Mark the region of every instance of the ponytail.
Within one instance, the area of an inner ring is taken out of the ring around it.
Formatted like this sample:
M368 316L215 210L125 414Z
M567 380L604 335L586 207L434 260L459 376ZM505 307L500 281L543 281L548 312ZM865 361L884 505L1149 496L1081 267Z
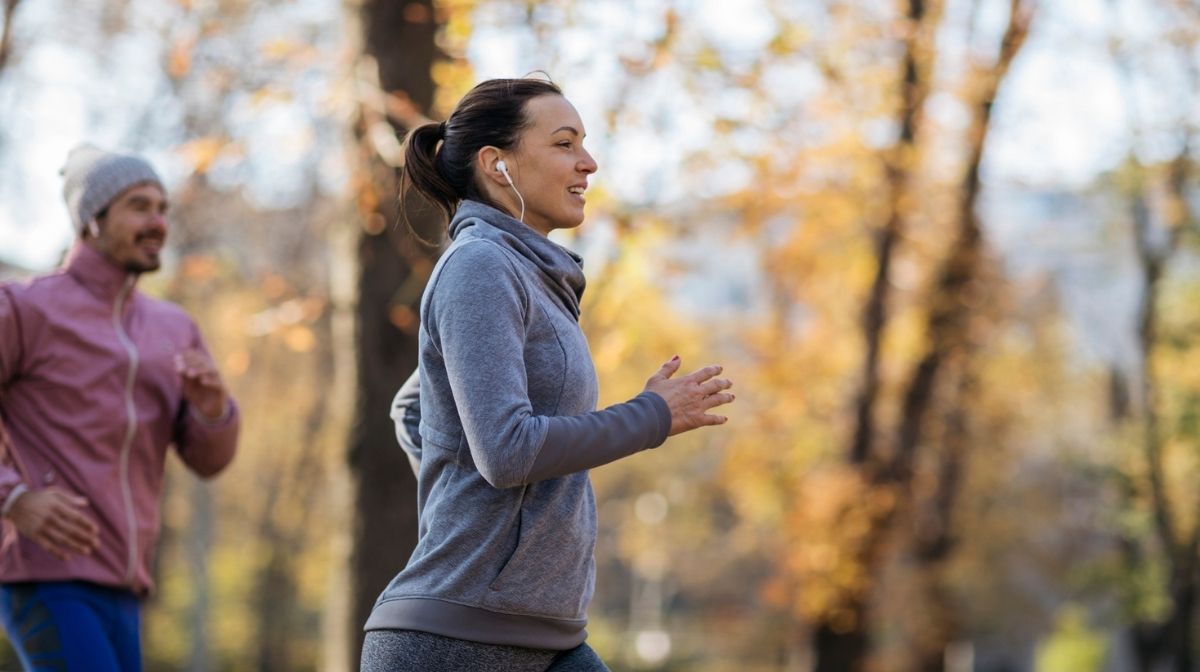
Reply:
M406 206L409 188L414 188L443 211L448 218L453 215L460 197L438 169L439 145L444 139L446 124L433 122L418 126L410 132L405 143L404 156L405 165L402 173L399 197L401 208L407 219L407 210Z
M407 203L409 188L414 189L444 212L449 220L453 216L461 200L470 199L487 202L475 180L475 159L479 150L488 145L507 151L516 146L522 132L532 123L525 111L527 101L542 95L563 95L554 83L541 79L495 79L482 82L465 95L445 122L420 125L412 130L405 141L404 160L399 197L400 207L407 221Z

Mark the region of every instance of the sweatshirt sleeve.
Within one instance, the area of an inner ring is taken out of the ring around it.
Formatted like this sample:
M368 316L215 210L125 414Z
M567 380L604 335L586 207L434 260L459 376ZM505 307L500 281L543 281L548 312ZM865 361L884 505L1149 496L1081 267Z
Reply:
M660 446L667 438L671 422L670 410L662 396L652 392L643 392L630 401L611 406L603 410L575 416L550 417L546 439L537 455L526 480L532 482L560 476L604 465L641 450Z
M4 286L0 286L0 395L4 394L12 380L17 376L22 358L23 340L22 327L15 303L9 288Z
M390 415L394 423L396 435L399 444L406 454L416 475L419 471L422 444L419 432L420 417L420 377L418 368L400 388L393 400Z
M517 272L500 248L483 241L460 246L443 265L430 305L429 328L445 364L451 390L475 464L483 478L496 488L514 487L591 468L660 444L665 439L670 420L666 405L657 395L642 395L632 401L603 410L577 416L534 416L528 393L524 355L526 327L530 299Z
M21 365L23 342L22 326L15 302L8 288L0 285L0 401L6 395L9 386L19 373ZM6 515L11 505L27 487L18 471L13 467L10 458L0 461L0 515ZM10 449L7 427L0 418L0 454L6 455Z
M223 414L214 420L206 418L186 402L182 400L177 425L176 447L181 459L193 472L202 477L212 477L222 470L234 459L240 428L240 411L234 399L227 391L226 409ZM193 325L193 346L208 354L208 350L198 329Z

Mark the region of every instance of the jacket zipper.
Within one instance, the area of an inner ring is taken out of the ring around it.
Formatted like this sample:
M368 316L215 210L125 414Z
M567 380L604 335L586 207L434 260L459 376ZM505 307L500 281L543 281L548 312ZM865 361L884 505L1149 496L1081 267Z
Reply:
M136 519L129 473L130 454L137 429L137 412L134 396L134 385L140 356L135 345L124 329L121 318L125 301L131 291L136 277L131 275L127 279L114 304L113 323L118 339L128 354L130 363L124 391L124 398L127 416L126 434L121 448L119 466L119 478L126 511L126 520L128 528L128 552L125 582L132 587L135 579L138 545Z

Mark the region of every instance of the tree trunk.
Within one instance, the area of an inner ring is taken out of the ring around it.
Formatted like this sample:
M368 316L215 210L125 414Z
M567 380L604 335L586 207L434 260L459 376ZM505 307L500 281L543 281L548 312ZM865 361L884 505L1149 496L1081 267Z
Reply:
M331 346L331 368L326 391L330 400L331 425L335 427L349 427L354 405L357 348L355 344L356 270L355 252L358 233L349 226L334 224L328 228L326 239L330 257L329 280L330 311L329 318L329 342ZM359 657L353 648L358 644L362 624L353 621L349 557L353 532L345 526L335 531L329 541L336 559L326 593L326 602L322 612L321 637L322 645L320 669L326 672L351 672ZM324 486L328 488L330 505L333 510L351 515L352 497L349 469L335 467L329 470ZM348 211L344 217L331 217L335 222L350 218Z
M959 640L964 629L953 594L944 580L944 572L958 541L954 519L962 487L973 437L969 422L976 389L976 379L972 369L977 342L972 334L965 351L955 364L953 374L955 392L943 414L941 450L938 460L935 492L920 508L921 513L915 517L914 542L914 564L921 587L921 598L925 607L921 633L917 633L916 669L922 672L943 672L946 668L946 652L953 643Z
M1182 529L1167 491L1163 450L1166 440L1159 416L1159 383L1152 362L1155 349L1160 346L1158 303L1162 277L1170 260L1179 249L1184 230L1194 225L1194 215L1187 196L1192 167L1191 149L1195 142L1196 125L1187 120L1180 149L1169 165L1166 177L1166 202L1160 205L1167 236L1164 243L1158 240L1159 231L1152 230L1151 199L1144 184L1139 184L1130 202L1134 246L1142 275L1143 292L1139 309L1140 389L1138 412L1142 426L1142 443L1155 536L1165 555L1170 576L1166 591L1172 599L1172 610L1164 623L1140 621L1130 625L1130 636L1138 669L1151 670L1161 662L1176 670L1193 670L1193 647L1196 598L1200 583L1197 567L1200 548L1200 522L1192 522L1190 529ZM1125 87L1125 100L1135 128L1140 127L1132 74L1134 58L1119 49L1113 53ZM1127 566L1137 567L1143 553L1142 539L1125 537L1119 540ZM1130 506L1138 494L1133 486L1124 486L1120 493ZM1194 66L1188 69L1193 92L1198 81ZM1141 172L1144 167L1134 160L1135 168ZM1114 413L1114 423L1122 418ZM1194 102L1194 93L1187 101Z
M877 242L876 270L863 312L862 321L864 352L858 393L854 402L855 425L847 454L849 463L869 469L874 467L875 415L880 386L880 353L888 315L891 263L898 243L903 237L905 224L911 214L907 211L912 185L920 114L930 88L929 49L940 14L941 0L908 0L907 9L909 31L905 40L900 81L899 138L897 144L885 158L889 196L888 213ZM866 595L838 607L838 612L818 621L811 632L817 672L851 671L862 669L868 653ZM875 558L880 535L865 543L859 554L862 558Z
M0 71L3 71L10 59L12 51L12 37L13 33L12 26L15 15L15 12L20 0L3 0L3 26L0 30Z
M393 395L417 364L417 318L420 295L432 265L430 252L407 236L396 208L396 159L378 146L381 123L398 139L408 130L399 119L384 119L379 109L363 103L356 132L360 145L360 163L356 180L363 227L358 246L359 273L356 318L358 389L348 460L354 486L355 521L351 555L351 617L353 669L357 669L364 624L380 592L404 566L417 540L416 480L397 442L388 412ZM420 110L428 110L433 100L432 64L438 53L434 41L437 26L431 1L392 2L387 0L365 0L360 9L364 54L377 64L380 100L385 96L406 100ZM428 210L406 214L427 240L437 226Z
M1173 595L1174 606L1171 627L1171 642L1175 672L1191 672L1195 669L1193 665L1193 626L1195 618L1196 598L1197 589L1195 573L1191 562L1187 562L1189 576L1180 576L1180 585Z
M257 669L263 672L282 672L296 668L293 641L297 632L303 629L298 602L296 559L302 554L312 507L305 505L312 499L305 494L324 485L322 470L322 431L336 413L334 391L337 369L336 338L333 325L336 316L331 311L323 314L314 326L319 335L312 360L317 380L328 381L330 394L317 395L305 418L302 444L294 459L265 475L267 496L259 523L258 537L266 542L267 559L256 578L254 602L259 630ZM297 521L290 524L281 523L281 511L300 511Z
M813 632L813 643L818 658L813 672L859 672L864 669L868 651L867 629L857 623L843 630L836 629L830 622L822 622ZM858 604L848 608L847 611L854 614L854 618L864 618L866 611L864 605Z
M891 264L898 241L902 239L909 216L917 137L920 114L929 92L931 74L927 60L921 54L928 54L940 10L940 0L934 0L932 8L925 0L909 0L907 18L911 29L906 39L900 83L901 108L898 113L899 137L897 144L886 157L887 186L889 195L888 214L877 242L876 271L863 313L862 324L865 349L858 395L855 401L856 423L848 455L852 464L863 464L869 460L875 433L874 418L880 383L880 351L888 313Z
M189 607L189 623L190 646L188 669L193 672L204 672L211 669L209 631L210 593L209 552L213 539L213 511L212 496L207 483L194 479L191 483L191 518L188 531L187 559L192 580L193 599Z
M982 231L975 210L980 185L979 170L990 124L993 101L1001 81L1027 36L1031 15L1021 0L1012 0L1009 20L995 64L976 73L977 96L974 100L967 169L963 179L957 237L934 284L926 326L927 346L906 387L892 454L888 460L872 456L872 399L866 394L859 399L856 431L848 458L851 463L865 465L871 487L889 489L896 495L888 509L871 518L870 527L851 555L864 566L867 577L878 577L887 558L883 548L894 525L911 507L911 484L918 451L924 439L926 417L934 407L936 390L948 362L964 362L970 340L970 313L979 304L980 278L984 262ZM818 658L817 670L862 670L869 654L868 605L872 586L869 580L861 595L816 625L814 644ZM931 58L932 39L917 40L938 23L923 2L916 0L909 3L910 36L906 45L904 85L920 85L917 66ZM868 393L878 378L871 373L882 328L886 296L877 286L886 279L878 276L866 312L868 347L863 390ZM892 221L905 215L903 194L893 197ZM959 455L944 476L956 479L964 457ZM834 619L846 619L850 629L835 627ZM887 258L879 258L880 270L886 272ZM955 481L948 493L950 503L958 485ZM890 247L882 246L879 253L890 253ZM948 542L950 533L948 529L942 533Z
M184 482L174 481L171 486L186 488L190 515L180 541L190 577L191 599L187 606L186 618L189 639L186 669L190 672L202 672L214 667L210 623L212 615L212 584L210 568L211 553L219 520L215 517L212 485L189 473ZM205 219L194 212L197 201L187 194L207 192L207 181L205 175L193 175L175 191L174 202L178 205L173 215L172 239L181 258L205 254L205 245L198 243L194 233ZM185 288L177 286L167 293L167 299L185 306L201 306L213 300L211 286L195 285ZM199 324L209 323L204 316L196 314Z
M255 597L255 609L258 615L259 635L257 641L257 669L261 672L283 672L293 669L291 640L296 635L295 598L297 587L294 579L295 569L291 561L294 544L289 544L272 521L265 521L261 538L272 545L266 563L256 576Z

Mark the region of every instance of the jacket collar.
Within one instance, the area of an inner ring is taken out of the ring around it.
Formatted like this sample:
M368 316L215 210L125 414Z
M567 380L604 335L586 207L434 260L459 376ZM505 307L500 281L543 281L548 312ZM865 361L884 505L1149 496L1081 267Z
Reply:
M97 298L110 302L116 299L127 283L135 283L139 275L122 269L102 254L96 251L82 241L77 241L68 254L65 265L67 273Z
M583 260L579 255L549 239L513 217L489 205L474 200L464 200L460 204L449 226L450 237L456 240L467 231L477 237L491 240L507 247L525 259L537 269L544 285L577 320L580 313L580 303L586 284L582 268Z

